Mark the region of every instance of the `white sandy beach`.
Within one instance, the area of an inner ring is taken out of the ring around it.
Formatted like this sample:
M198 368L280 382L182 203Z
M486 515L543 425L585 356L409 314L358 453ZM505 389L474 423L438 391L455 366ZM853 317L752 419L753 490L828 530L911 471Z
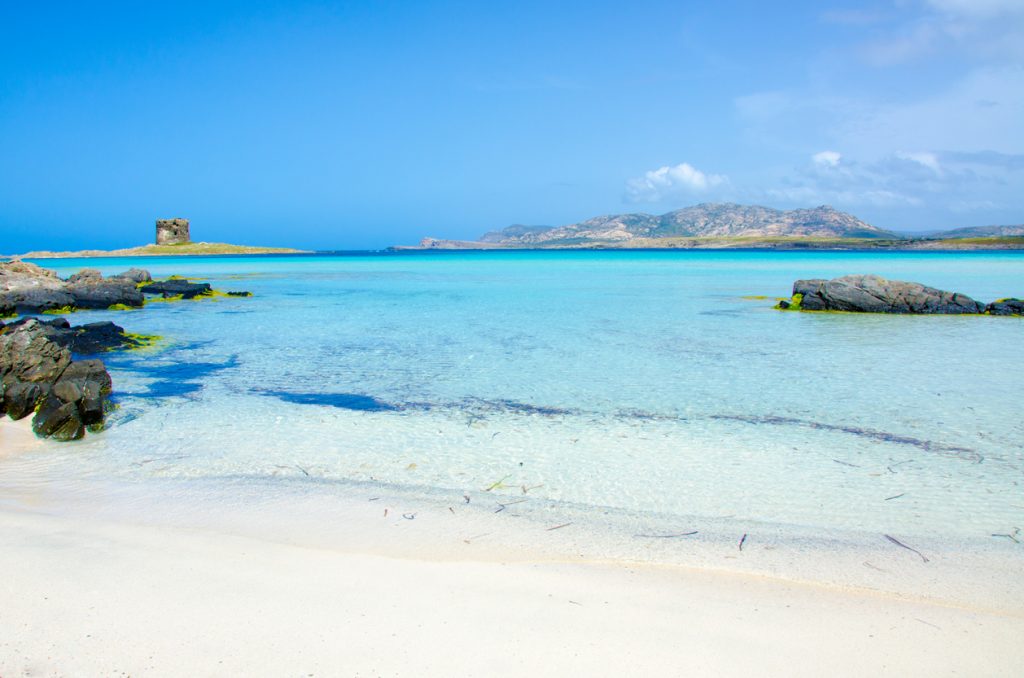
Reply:
M0 431L7 463L0 468L5 494L0 514L0 629L0 675L281 676L547 676L578 675L865 676L1019 675L1019 661L1012 649L1024 634L1024 616L1013 607L961 604L690 567L551 557L551 551L510 555L490 547L468 546L441 527L440 517L448 516L464 529L498 530L505 514L454 515L447 509L422 512L417 520L380 521L380 503L337 498L338 513L328 512L321 496L307 509L272 503L257 507L241 506L215 520L154 521L123 509L130 505L162 515L175 505L153 494L120 496L113 485L19 484L14 462L38 460L38 445L27 423L3 420ZM310 516L318 516L340 539L324 541L322 533L302 534ZM195 509L205 516L221 499Z
M15 422L5 415L0 415L0 457L19 453L37 446L40 442L35 436L31 428L31 417L26 417Z
M1019 676L1019 659L1012 649L1024 635L1022 617L767 579L678 568L590 563L432 562L308 548L210 532L130 525L5 510L0 513L0 582L0 675L301 676L601 675L846 676Z

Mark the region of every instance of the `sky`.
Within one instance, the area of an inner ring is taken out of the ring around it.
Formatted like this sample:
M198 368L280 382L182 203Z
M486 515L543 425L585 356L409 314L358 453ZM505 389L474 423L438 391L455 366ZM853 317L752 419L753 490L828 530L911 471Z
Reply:
M467 240L508 224L563 225L601 214L643 211L657 214L697 203L729 201L789 208L830 204L883 228L914 231L1024 222L1024 0L912 0L780 2L529 2L101 2L0 2L0 252L134 246L152 240L155 218L189 217L194 240L323 249L372 249L417 242L423 235Z

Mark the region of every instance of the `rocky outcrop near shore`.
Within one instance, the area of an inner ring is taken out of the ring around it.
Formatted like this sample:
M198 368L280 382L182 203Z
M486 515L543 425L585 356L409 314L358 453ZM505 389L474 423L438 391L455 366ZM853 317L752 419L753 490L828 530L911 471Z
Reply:
M122 327L108 321L73 326L64 318L41 320L31 316L6 324L0 320L0 415L21 419L33 414L32 427L36 435L65 441L83 438L87 429L97 430L102 428L112 386L110 377L100 359L75 359L111 351L148 345L158 338L128 334ZM137 268L106 278L96 269L84 269L63 280L53 272L25 261L0 263L0 315L51 313L91 309L126 309L143 307L146 294L172 300L227 296L252 296L249 292L222 292L213 290L209 283L195 283L179 277L154 282L148 271Z
M154 338L128 334L124 328L109 321L96 322L73 326L65 319L60 317L49 320L42 320L31 318L24 318L8 324L4 327L0 323L0 332L11 332L31 322L39 325L38 329L49 341L53 342L77 355L94 355L114 350L135 348L150 343Z
M0 264L0 316L80 309L103 309L115 306L138 308L144 304L144 297L137 287L138 282L150 279L148 273L139 269L134 269L119 275L105 278L96 270L86 269L63 281L52 271L28 262L14 261Z
M112 386L110 377L100 360L72 360L72 350L55 339L55 330L66 331L74 328L54 326L32 318L5 326L0 323L0 417L5 413L16 421L34 413L32 427L37 435L65 441L83 438L87 428L95 430L102 427Z
M780 301L776 307L783 310L826 311L902 314L969 314L1020 315L1024 308L1024 302L1014 299L1004 299L987 305L963 294L937 289L913 282L890 280L874 275L851 275L830 280L818 279L798 280L793 284L792 299Z

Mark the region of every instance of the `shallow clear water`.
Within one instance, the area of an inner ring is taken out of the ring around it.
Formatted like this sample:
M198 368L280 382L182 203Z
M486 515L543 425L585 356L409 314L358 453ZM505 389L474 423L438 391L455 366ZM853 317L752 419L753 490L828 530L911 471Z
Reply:
M1024 387L1018 364L1024 324L1020 318L885 316L785 313L770 308L800 278L872 273L960 291L983 301L1024 294L1024 255L1017 253L690 252L515 252L41 261L65 275L88 265L109 274L135 266L207 280L220 289L251 289L255 297L148 305L143 311L79 313L73 323L111 319L133 332L166 337L156 349L106 357L120 405L107 431L14 463L70 477L141 480L172 479L261 484L278 479L376 483L416 492L491 492L549 500L549 505L704 521L764 522L796 528L987 539L1023 525Z

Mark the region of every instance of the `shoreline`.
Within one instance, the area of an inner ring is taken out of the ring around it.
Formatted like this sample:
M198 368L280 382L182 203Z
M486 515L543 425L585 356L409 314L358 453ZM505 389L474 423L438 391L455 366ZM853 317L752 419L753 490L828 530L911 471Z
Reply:
M1024 630L1024 617L738 574L634 563L464 560L442 561L309 547L199 529L145 526L0 508L0 529L7 556L0 561L0 624L12 631L0 640L0 672L177 675L234 672L271 674L542 675L624 675L643 671L657 675L935 675L1012 675L1019 666L1010 648Z
M931 562L883 542L872 553L842 542L802 544L807 535L773 543L768 533L755 533L740 555L730 540L710 543L662 539L637 540L634 557L601 550L592 530L572 516L532 515L519 503L497 513L491 504L511 497L479 491L465 507L460 496L424 496L375 483L335 484L289 479L100 480L62 472L61 456L82 454L71 443L19 458L8 454L0 465L0 533L7 557L0 559L0 625L14 631L0 641L0 673L195 675L210 673L347 675L566 675L684 674L809 676L914 675L1014 675L1017 660L1005 650L1024 632L1024 606L1014 582L1017 552L1007 546L999 569L980 555L913 539ZM955 592L938 599L917 589L969 578L989 584L988 600ZM25 419L0 426L38 445ZM615 529L616 516L600 512L592 528ZM691 562L668 562L666 552L694 550ZM862 580L843 580L855 570ZM741 555L756 564L745 570Z
M1003 540L895 534L902 544L890 542L880 533L692 516L650 514L512 496L481 491L428 490L369 482L326 482L305 479L226 476L219 478L152 478L141 480L52 474L52 455L78 455L71 443L17 459L8 457L0 468L0 493L7 508L85 523L118 523L145 531L172 529L195 530L313 549L438 562L579 562L690 570L725 576L748 576L786 584L1020 616L1024 614L1024 585L1016 575L1020 563L1018 546Z

